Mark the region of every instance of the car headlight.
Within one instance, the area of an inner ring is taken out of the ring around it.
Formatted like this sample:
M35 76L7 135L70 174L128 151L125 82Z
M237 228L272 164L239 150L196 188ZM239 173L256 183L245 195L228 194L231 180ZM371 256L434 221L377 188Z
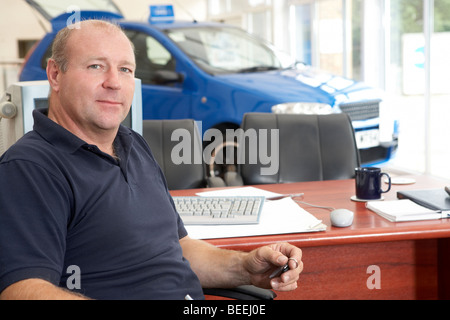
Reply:
M279 114L329 114L333 113L331 105L320 103L296 102L298 103L285 103L276 105L272 107L272 113Z

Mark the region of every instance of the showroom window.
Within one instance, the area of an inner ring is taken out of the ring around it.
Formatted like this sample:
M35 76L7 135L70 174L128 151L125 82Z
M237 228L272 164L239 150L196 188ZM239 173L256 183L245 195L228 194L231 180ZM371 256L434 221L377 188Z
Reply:
M386 91L387 101L382 112L400 120L400 136L399 149L392 165L414 171L424 172L435 175L450 178L450 169L447 165L450 159L450 153L444 138L450 136L450 130L444 119L450 119L450 109L447 104L450 99L450 87L445 79L450 73L450 65L447 61L450 54L450 23L450 0L291 0L290 5L291 40L291 54L298 59L326 71L363 81Z
M241 0L208 0L208 11L209 19L215 21L222 22L244 28L245 30L262 38L270 42L273 42L273 22L272 16L273 12L272 0L249 0L245 1Z
M347 75L350 65L350 56L349 44L350 32L349 28L351 16L348 9L351 8L349 0L323 0L319 1L309 0L291 0L289 9L290 13L290 42L291 52L298 60L335 74Z
M301 4L293 5L290 10L291 22L291 27L290 40L292 44L292 54L297 60L305 63L311 65L313 64L312 57L312 43L313 39L312 34L313 12L311 2L306 4Z
M209 14L213 16L222 14L227 13L235 13L242 12L249 9L262 6L269 6L272 4L272 0L249 0L245 1L241 0L208 0L208 8ZM275 0L278 1L280 0Z
M394 162L401 166L416 171L424 172L446 178L450 178L450 169L448 165L450 158L450 152L447 139L450 135L450 129L447 122L450 117L450 87L447 80L450 69L448 61L450 50L448 43L450 43L450 0L390 0L390 61L387 76L388 81L386 90L392 94L399 109L398 113L401 118L401 140L398 156ZM412 157L407 155L416 155Z
M450 179L450 151L444 138L450 136L450 129L445 119L450 119L450 88L446 79L450 73L450 65L447 60L450 55L450 0L290 0L290 5L291 45L290 53L298 59L324 70L362 81L386 91L388 104L386 104L383 112L400 119L400 139L398 153L392 165L414 171L424 172Z
M386 92L386 101L382 111L385 115L400 120L399 150L391 166L443 177L450 178L450 149L445 138L450 136L450 127L447 122L450 117L450 87L447 80L450 70L448 59L450 55L450 0L291 0L257 1L209 0L209 19L238 25L249 31L257 32L298 60L328 72L363 81ZM256 17L252 25L249 15L266 11L265 20Z

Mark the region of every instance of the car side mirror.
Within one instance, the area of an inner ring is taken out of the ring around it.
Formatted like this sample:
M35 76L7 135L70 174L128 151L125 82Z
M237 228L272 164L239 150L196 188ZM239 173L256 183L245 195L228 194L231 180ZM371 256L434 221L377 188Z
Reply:
M180 82L180 83L184 81L184 76L181 74L174 71L163 70L159 70L155 72L154 77L154 81L158 84L166 84Z

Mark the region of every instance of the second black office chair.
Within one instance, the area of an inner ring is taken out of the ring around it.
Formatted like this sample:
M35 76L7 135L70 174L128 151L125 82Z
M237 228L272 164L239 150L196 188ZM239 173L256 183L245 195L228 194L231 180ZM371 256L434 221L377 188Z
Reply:
M314 115L292 114L249 113L244 116L242 127L247 136L251 136L248 130L255 130L258 138L264 137L259 130L268 130L269 137L276 137L271 130L278 130L279 137L278 150L272 150L270 139L265 144L258 140L258 161L252 163L250 153L255 151L255 144L248 142L241 143L243 158L241 158L240 172L245 184L256 184L285 183L307 181L334 180L354 178L354 169L360 165L359 152L357 148L353 126L347 114ZM278 152L278 170L268 175L262 174L261 168L267 168L269 164L263 164L259 159L263 156L272 161L276 161L277 156ZM267 150L260 149L265 146Z

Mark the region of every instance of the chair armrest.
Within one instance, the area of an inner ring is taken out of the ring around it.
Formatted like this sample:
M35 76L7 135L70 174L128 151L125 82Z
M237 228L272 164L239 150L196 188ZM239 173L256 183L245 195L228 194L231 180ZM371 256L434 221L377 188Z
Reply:
M244 184L243 180L240 174L236 172L230 171L231 172L226 172L224 176L224 180L227 186L243 186Z
M277 295L272 290L259 288L251 285L245 285L234 288L227 289L217 288L203 289L205 295L209 295L214 296L234 299L239 300L271 300L275 299Z
M207 187L210 188L220 188L225 187L227 186L225 182L222 178L218 177L208 177L206 183L207 181Z

